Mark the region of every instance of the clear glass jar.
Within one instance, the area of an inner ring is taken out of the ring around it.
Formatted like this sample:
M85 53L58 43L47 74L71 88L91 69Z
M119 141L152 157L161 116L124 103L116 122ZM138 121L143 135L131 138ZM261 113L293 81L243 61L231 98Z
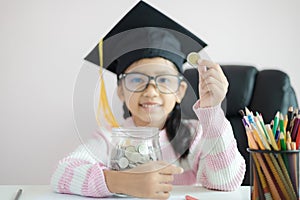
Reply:
M159 132L158 128L146 127L133 127L131 128L113 128L112 131L111 141L108 162L108 166L110 169L119 171L133 168L141 164L148 163L146 162L161 160L162 156L161 149L159 143Z

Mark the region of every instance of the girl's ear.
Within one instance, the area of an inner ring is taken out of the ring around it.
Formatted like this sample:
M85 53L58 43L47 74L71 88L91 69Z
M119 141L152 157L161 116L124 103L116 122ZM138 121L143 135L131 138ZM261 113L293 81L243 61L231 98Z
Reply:
M177 103L181 103L182 100L186 92L187 88L187 83L185 81L181 81L180 86L179 84L179 88L176 94L176 101Z
M118 86L117 93L121 101L124 102L125 100L124 93L123 89L122 84L119 84Z

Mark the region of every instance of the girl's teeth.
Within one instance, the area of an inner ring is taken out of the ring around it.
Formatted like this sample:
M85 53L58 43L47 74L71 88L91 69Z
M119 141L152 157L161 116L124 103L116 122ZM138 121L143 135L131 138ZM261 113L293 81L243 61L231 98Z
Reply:
M157 104L150 104L152 105L148 104L143 104L142 107L149 108L159 107L158 106Z

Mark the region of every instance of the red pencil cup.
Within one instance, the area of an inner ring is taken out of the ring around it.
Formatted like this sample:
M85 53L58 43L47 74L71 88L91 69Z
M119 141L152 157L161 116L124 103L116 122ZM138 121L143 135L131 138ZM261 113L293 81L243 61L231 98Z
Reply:
M257 150L248 148L247 150L250 154L250 171L251 199L267 199L270 197L273 199L281 199L298 200L300 195L299 194L299 160L300 150L275 151L269 150Z

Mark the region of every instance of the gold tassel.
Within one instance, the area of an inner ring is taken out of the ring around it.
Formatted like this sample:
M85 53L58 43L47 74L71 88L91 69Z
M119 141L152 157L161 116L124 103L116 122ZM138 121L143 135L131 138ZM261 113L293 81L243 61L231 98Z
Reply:
M99 126L100 127L104 125L105 124L99 121L101 121L99 117L100 117L101 111L103 111L105 120L106 120L111 127L119 127L118 123L115 118L112 112L107 99L106 91L103 78L103 41L102 38L98 45L99 51L99 62L100 66L99 70L100 82L100 93L97 112L96 119Z

